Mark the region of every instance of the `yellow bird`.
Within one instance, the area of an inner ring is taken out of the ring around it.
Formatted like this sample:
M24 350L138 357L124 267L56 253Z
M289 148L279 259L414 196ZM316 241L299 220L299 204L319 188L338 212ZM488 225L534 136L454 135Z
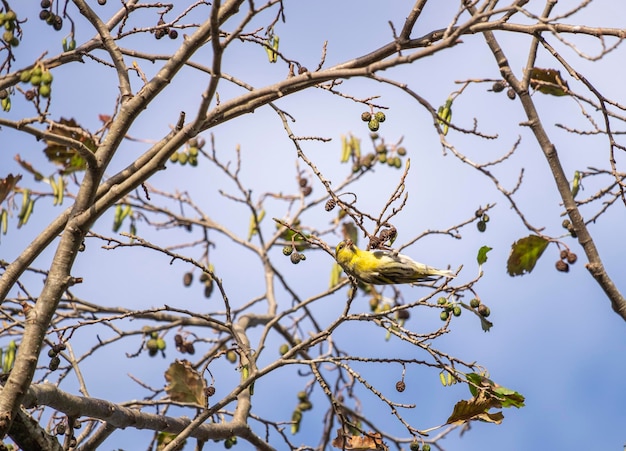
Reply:
M339 243L336 247L336 260L346 273L365 283L376 284L390 284L413 283L421 281L431 281L440 276L454 278L455 274L448 270L440 270L417 262L407 256L391 251L383 250L366 251L359 249L350 239Z

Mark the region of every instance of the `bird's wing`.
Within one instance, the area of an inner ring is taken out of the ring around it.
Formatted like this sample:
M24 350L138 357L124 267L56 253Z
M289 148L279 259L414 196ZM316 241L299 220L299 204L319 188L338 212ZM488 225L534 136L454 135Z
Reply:
M418 280L425 281L429 281L434 280L438 276L455 277L452 272L445 270L441 270L416 261L410 257L393 251L383 250L377 250L372 253L381 260L381 263L385 263L382 267L380 274L383 278L390 279L395 279L401 283L407 283L414 282Z

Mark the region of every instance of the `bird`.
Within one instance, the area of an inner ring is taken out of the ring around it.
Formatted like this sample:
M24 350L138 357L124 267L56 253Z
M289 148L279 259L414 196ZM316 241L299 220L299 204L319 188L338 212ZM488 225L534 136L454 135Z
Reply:
M337 244L335 251L336 259L345 272L360 281L365 283L382 285L387 284L393 284L414 283L424 281L432 281L441 276L451 278L457 277L454 273L448 270L441 270L415 261L411 258L396 251L386 250L379 250L367 251L358 248L352 240L348 239Z

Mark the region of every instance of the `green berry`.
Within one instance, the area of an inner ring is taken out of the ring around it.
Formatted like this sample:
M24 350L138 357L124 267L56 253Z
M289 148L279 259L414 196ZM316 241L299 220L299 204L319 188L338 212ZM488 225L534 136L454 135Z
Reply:
M379 129L379 122L377 119L373 118L368 122L368 126L370 130L370 131L375 132Z
M279 348L279 351L280 355L284 355L285 354L289 351L290 347L287 343L283 343Z
M477 222L477 228L479 232L485 232L486 228L486 223L482 220L481 220Z
M369 122L371 120L372 116L370 112L363 112L361 115L361 120L365 122Z
M293 247L289 245L285 246L284 246L282 251L285 256L289 256L291 255L293 251Z
M176 163L178 160L178 156L179 156L177 152L176 152L172 154L169 159L172 163Z
M472 298L470 302L470 306L473 308L477 308L480 304L480 300L477 298Z
M235 351L231 350L229 350L226 354L226 359L231 363L236 363L237 361L237 355Z
M146 343L146 347L150 352L159 350L158 349L158 344L157 339L153 338L150 338Z
M406 148L402 147L398 147L396 151L398 155L403 156L405 156L407 152Z
M41 85L38 90L40 95L45 98L49 97L51 92L51 89L49 85Z
M303 255L297 252L291 254L290 259L293 264L298 264L302 259L303 261Z
M486 318L487 317L490 315L490 309L486 305L482 304L478 306L478 313L482 316Z
M448 320L449 316L449 312L445 310L440 313L440 318L443 322L444 321Z
M431 446L428 444L424 444L423 449L423 451L431 451Z
M30 81L31 77L31 71L27 70L20 72L20 81L24 83L28 83Z
M460 306L455 306L453 309L453 314L455 317L459 317L461 315L462 311Z
M439 305L443 305L447 304L447 299L444 297L439 297L437 300L437 304Z
M381 123L385 121L386 119L385 113L381 111L377 111L379 112L376 112L374 117L377 121Z
M51 84L53 77L50 71L47 70L43 72L41 76L41 83L46 84Z
M486 223L489 222L490 218L485 212L482 217L482 221Z

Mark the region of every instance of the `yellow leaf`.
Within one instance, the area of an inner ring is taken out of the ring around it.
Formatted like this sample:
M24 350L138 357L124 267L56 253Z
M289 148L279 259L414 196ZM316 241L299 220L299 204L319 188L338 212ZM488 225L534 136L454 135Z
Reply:
M173 401L194 403L200 405L205 405L205 394L206 382L201 376L199 372L193 368L189 362L185 360L180 361L176 360L165 372L164 376L168 384L164 389Z

